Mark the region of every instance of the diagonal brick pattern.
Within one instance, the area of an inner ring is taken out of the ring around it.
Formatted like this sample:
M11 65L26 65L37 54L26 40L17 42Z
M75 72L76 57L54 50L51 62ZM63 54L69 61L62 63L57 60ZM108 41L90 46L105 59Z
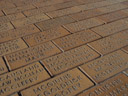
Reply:
M128 96L128 0L0 0L0 96Z

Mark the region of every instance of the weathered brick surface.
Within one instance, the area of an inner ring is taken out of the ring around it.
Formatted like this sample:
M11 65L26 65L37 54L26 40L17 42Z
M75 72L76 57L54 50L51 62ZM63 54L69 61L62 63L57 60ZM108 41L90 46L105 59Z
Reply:
M127 96L128 94L128 30L128 0L0 0L0 96Z
M70 23L75 22L75 20L68 16L63 16L65 17L60 17L53 19L48 20L38 23L35 24L41 29L44 30L46 30L59 26Z
M72 33L77 32L82 30L86 30L93 27L100 25L101 25L105 22L99 21L99 20L95 18L90 18L92 19L88 19L81 21L80 21L73 23L68 24L64 26L64 27Z
M53 40L57 46L58 45L62 50L66 51L64 50L68 50L76 47L87 43L95 40L100 38L100 36L95 33L91 31L87 30L88 31L83 31L72 34L67 36L63 37Z
M34 34L26 36L23 37L23 38L29 46L33 46L38 44L43 43L47 41L51 41L50 40L58 38L69 34L70 33L63 28L61 27L55 27L57 28L53 28L49 30Z
M14 69L19 68L17 67L21 67L30 63L40 60L45 58L56 54L60 52L60 51L55 45L50 42L49 42L35 46L31 47L32 48L27 48L13 53L6 55L5 58L7 62L7 63L12 71L13 68Z
M25 10L27 10L35 8L35 7L31 5L26 5L28 6L23 6L14 8L4 9L3 11L7 14L11 14L21 12Z
M9 30L4 32L0 32L0 43L3 42L15 39L21 37L32 34L33 33L40 32L38 28L37 27L33 25L29 25L29 26L22 27L15 29Z
M128 46L128 30L122 32L106 37L101 39L93 42L88 44L90 45L90 46L103 55L111 52L126 46L127 44Z
M75 67L82 64L82 63L87 62L96 58L100 55L98 54L87 46L85 45L82 46L71 50L70 50L64 53L59 54L55 56L47 58L47 59L42 60L42 62L45 66L50 72L52 75L55 75L62 72L67 70L68 69Z
M115 33L117 33L124 30L128 29L128 23L127 23L123 20L117 20L119 21L115 21L101 26L96 27L91 29L92 30L98 34L99 34L104 37L105 36L111 35ZM110 20L110 19L109 18L109 20Z

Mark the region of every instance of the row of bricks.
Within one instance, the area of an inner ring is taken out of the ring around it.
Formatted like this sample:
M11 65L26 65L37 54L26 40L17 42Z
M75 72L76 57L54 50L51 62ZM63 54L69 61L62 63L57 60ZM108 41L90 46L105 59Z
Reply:
M0 78L1 83L0 84L0 96L6 96L8 95L13 96L13 95L9 95L11 94L15 92L20 91L23 96L44 96L48 95L53 96L62 96L60 95L72 96L81 92L83 92L77 96L82 96L85 94L92 94L90 93L96 94L95 91L96 90L105 86L108 88L106 85L110 84L109 89L107 89L104 93L104 91L100 94L97 96L103 96L103 94L109 94L109 92L112 92L118 88L121 88L121 86L125 87L125 90L122 89L120 93L119 94L118 92L119 96L127 94L128 90L127 91L128 84L127 86L128 81L128 77L126 75L128 75L127 71L124 71L125 75L121 73L121 74L116 75L118 72L123 71L126 67L128 62L127 57L126 57L124 61L124 56L128 56L121 51L117 51L117 52L110 54L110 56L106 56L99 59L101 60L97 60L93 62L88 63L88 65L84 65L80 66L80 70L79 70L76 68L73 69L56 76L52 78L50 78L50 76L43 67L40 63L36 62L11 72L1 75ZM95 86L93 80L100 81L100 80L104 80L106 77L107 75L109 78L109 80L103 82ZM96 68L96 64L100 65L101 68ZM88 70L92 70L92 72L88 74ZM112 65L112 66L109 65L110 61ZM110 60L111 59L115 60L114 61L114 62ZM89 80L89 78L86 75L90 76L90 78ZM122 61L118 61L119 58ZM100 63L95 63L97 62L102 62ZM121 67L119 63L123 64L121 65ZM88 88L92 87L93 88L89 89ZM108 62L104 62L104 60L106 61ZM106 68L103 67L106 66ZM115 73L116 76L114 76ZM87 92L86 89L88 89ZM14 96L16 95L18 94L15 94ZM96 79L97 76L97 80Z
M85 5L79 5L80 4L85 3L83 2L75 1L71 1L69 2L63 3L63 2L58 4L44 7L40 9L41 8L37 9L34 8L37 8L32 5L29 5L21 7L16 7L9 9L5 9L3 10L5 14L10 14L23 11L25 10L34 9L36 10L32 11L34 10L30 10L30 12L28 11L30 13L31 12L34 13L35 14L39 12L43 12L41 13L51 11L63 8L70 7L76 5L78 5L80 6L71 7L73 8L63 9L66 10L71 11L68 9L71 9L72 13L74 9L75 12L78 12L84 9L84 10L88 10L82 7L87 6ZM102 0L103 1L101 2L92 1L90 5L90 3L88 4L87 5L91 7L88 7L88 9L92 9L94 7L95 8L104 6L112 4L116 3L115 2L105 1ZM96 2L97 3L92 3L92 2ZM62 12L61 12L61 13L65 14ZM101 0L98 0L100 1L101 1ZM79 10L76 10L77 9Z
M48 31L44 31L44 34L43 32L37 33L36 32L38 32L38 28L37 30L34 26L30 26L30 29L28 31L33 27L34 28L33 31L36 34L26 36L24 37L23 38L29 46L38 45L38 44L46 42L50 40L54 39L56 40L53 40L53 41L59 48L65 51L69 49L71 49L84 44L88 43L90 47L94 48L97 51L102 54L102 55L107 54L113 51L123 47L127 45L127 33L128 31L126 30L127 28L127 23L125 19L125 21L121 20L117 21L110 23L106 25L100 26L93 29L91 30L93 30L100 33L101 31L101 35L104 36L119 32L121 31L121 33L115 34L108 37L103 38L101 39L101 37L93 32L88 30L89 31L83 31L69 35L69 31L68 33L64 28L60 27L52 29ZM3 56L12 52L14 52L28 47L26 45L21 39L17 39L17 40L10 41L3 43L1 43L1 53L0 51L1 56ZM10 36L8 33L6 34L1 35L1 37L3 36L3 41L14 39L13 37L14 35L11 37L12 34L10 32ZM119 24L121 26L113 26L112 25L116 24L115 25ZM17 38L21 33L17 34L15 33ZM53 33L53 34L56 32L55 36L50 33L54 32ZM9 38L7 39L5 38L8 34ZM84 39L85 35L88 39ZM28 33L25 33L27 34L31 34L32 32ZM105 29L107 29L106 31L102 31ZM74 38L74 35L76 40L75 42ZM15 31L17 30L13 31L11 32L17 32ZM78 38L81 37L84 36L83 38ZM114 41L112 42L110 44L110 41ZM95 41L97 39L98 39L100 40ZM62 36L66 36L64 38ZM56 39L55 38L58 38L60 39ZM93 43L89 43L90 41L91 42ZM51 34L51 37L49 35ZM63 38L61 38L58 37L62 37ZM76 41L80 40L79 41L79 42ZM22 46L19 45L22 44ZM61 32L59 31L62 30ZM111 25L112 27L110 27ZM117 29L118 27L118 31ZM51 38L52 36L53 38ZM93 40L94 42L92 42ZM111 31L112 30L114 31ZM126 31L123 31L124 30ZM32 41L34 42L31 42ZM101 46L102 45L104 46Z
M44 14L35 15L27 18L24 18L23 14L19 13L11 15L5 16L0 17L0 19L1 23L3 23L5 24L1 24L1 29L0 27L1 30L0 31L8 30L13 29L13 27L9 22L10 21L12 21L12 22L15 27L19 27L35 23L38 22L41 22L41 23L37 24L39 23L36 24L38 25L42 25L42 23L44 23L45 25L47 27L48 27L48 28L43 28L45 29L43 30L47 29L52 26L52 27L60 25L59 23L60 23L61 21L61 24L65 24L73 22L75 22L75 20L73 20L76 19L77 20L86 19L90 17L92 17L100 15L102 16L100 16L95 19L99 18L97 19L102 19L103 21L108 22L119 19L127 17L128 12L126 8L126 10L123 10L115 12L105 15L101 15L102 14L105 12L101 12L96 9L95 11L95 9L93 10L84 12L72 15L69 16L71 17L66 16L53 19L48 20L46 20L50 18L48 17ZM91 13L86 16L83 15L87 13ZM67 20L69 21L64 21L63 19ZM112 17L111 18L111 19L108 18ZM16 21L13 21L14 19ZM115 8L114 10L116 11ZM108 19L105 18L107 17ZM57 21L59 22L58 24ZM109 12L111 12L110 10ZM74 19L71 19L73 18L74 18ZM42 22L40 21L44 21ZM6 22L8 23L4 23ZM54 22L54 26L53 24ZM109 6L108 7L109 9ZM119 15L120 14L122 15ZM116 18L113 18L114 17ZM17 19L19 20L16 20ZM49 24L50 22L50 25ZM47 26L46 25L47 25L49 25Z
M15 40L14 40L3 43L0 44L1 45L0 50L1 48L0 55L3 56L4 56L6 61L8 65L10 70L12 70L21 67L25 65L39 60L44 59L50 56L60 53L60 51L53 43L49 42L48 42L41 44L28 48L27 49L27 45L21 39L17 39ZM85 47L82 48L80 45L86 44L88 42L92 40L92 41L98 38L98 35L90 31L86 31L84 32L79 33L78 37L76 40L76 41L70 40L74 37L69 37L69 42L68 40L67 42L68 46L63 44L67 44L66 43L67 37L64 39L58 41L58 45L60 44L59 48L60 47L61 47L60 49L66 50L66 46L67 48L71 48L75 46L76 48L65 52L50 58L62 57L61 56L63 57L62 61L60 60L62 59L57 59L61 62L63 61L63 58L65 61L64 55L68 56L66 57L69 58L70 58L70 55L71 55L72 56L76 54L78 54L78 57L77 56L75 57L76 59L72 58L73 59L69 61L77 61L77 59L77 58L81 59L80 58L84 57L82 61L77 62L76 65L70 67L73 67L83 63L83 62L87 62L96 58L100 56L95 52L93 50L86 46L87 48L79 53L71 53L75 51L72 50L77 50L77 49L81 50ZM128 45L127 38L128 31L127 30L120 32L116 34L103 38L87 44L89 46L95 50L102 55L104 55L119 49ZM77 42L80 34L89 36L90 37L87 37L90 39L86 40L84 38L79 39L79 41L82 43L77 43ZM64 68L61 70L60 70L61 72L67 68L67 66L63 66ZM126 51L128 50L127 47L123 49ZM81 52L84 53L86 54L81 54ZM93 36L94 38L89 38ZM83 52L86 50L88 52ZM66 55L69 54L70 52L70 54L69 56ZM60 69L61 68L62 65L60 65ZM90 33L90 36L88 34ZM57 40L54 41L57 42ZM62 63L60 63L60 64L64 64ZM78 46L79 46L81 47L77 47ZM70 69L69 65L68 66ZM47 63L46 65L48 65ZM58 65L57 67L59 67ZM53 66L52 68L54 68ZM55 69L57 69L56 67ZM63 42L64 40L64 43ZM79 55L80 54L82 55Z

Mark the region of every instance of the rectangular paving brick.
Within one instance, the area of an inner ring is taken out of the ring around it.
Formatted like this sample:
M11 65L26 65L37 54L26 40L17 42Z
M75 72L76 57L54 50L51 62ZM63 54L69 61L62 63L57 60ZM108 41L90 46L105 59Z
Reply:
M28 25L30 26L21 27L16 29L14 29L4 32L0 32L0 43L3 42L7 41L21 37L32 34L32 33L36 33L40 31L39 30L36 26L32 25Z
M37 15L25 18L19 19L11 22L13 23L15 27L25 26L31 24L43 21L49 19L49 17L44 14L39 14Z
M124 51L128 53L128 46L127 46L123 48Z
M36 9L35 9L24 11L24 13L26 16L30 16L43 13L46 12L48 12L58 10L65 8L75 6L73 5L78 5L79 3L77 1L73 2L75 1L70 1L68 2L60 3L53 5L43 7Z
M1 56L0 58L0 74L2 74L6 72L8 72L8 70L6 66L4 61L3 60Z
M96 86L86 91L85 91L79 95L77 96L92 96L90 95L95 96L127 96L128 94L128 77L123 74L118 74L120 75L117 75L101 84L98 86Z
M104 0L105 1L91 3L87 4L81 5L78 7L83 11L84 10L88 10L97 8L110 5L113 4L115 4L115 2L108 1Z
M8 2L5 2L5 0L1 0L0 5L0 9L9 9L17 7L12 3Z
M84 72L96 82L99 83L102 81L107 80L105 79L109 78L114 75L126 69L127 67L128 69L128 61L127 57L128 59L128 54L124 53L125 52L118 50L120 51L116 51L100 58L95 60L88 63L83 64L85 65L80 66L81 70L83 70L83 72Z
M85 20L72 23L65 25L64 26L65 28L69 30L69 31L73 33L79 31L88 29L99 25L103 25L101 24L105 23L95 18L90 18L92 19L87 19Z
M9 22L7 23L0 23L0 32L6 31L12 29L13 29L13 27L11 23Z
M27 6L16 7L14 8L4 9L3 11L7 14L17 13L20 12L31 9L34 9L35 7L31 5L27 5Z
M0 17L0 23L4 23L18 19L25 17L22 13L15 13L17 14L13 14L5 16Z
M44 2L38 2L34 4L34 5L38 7L42 7L52 5L60 3L63 3L71 0L58 0L50 1L52 0L48 0Z
M121 11L117 11L115 12L103 15L96 17L108 23L109 22L110 22L124 18L128 16L128 14L125 13Z
M4 74L0 76L0 95L3 96L8 96L8 95L21 90L35 84L43 81L44 80L48 79L50 76L48 74L41 65L41 63L40 65L37 61L36 63L31 64L27 66L21 68L14 71L12 71L8 73Z
M63 16L65 17L60 17L53 19L47 20L36 24L40 29L45 30L46 30L59 26L73 22L75 22L75 20L68 16Z
M55 27L57 28L53 28L49 30L34 34L23 37L23 38L29 46L31 46L39 44L44 42L49 41L56 38L64 36L69 34L69 32L68 31L61 27Z
M115 21L101 26L96 27L91 29L92 30L100 35L104 37L105 36L106 36L122 31L128 29L128 23L127 23L123 20L117 20L119 21Z
M66 51L64 50L68 50L75 47L85 44L92 41L100 38L100 36L93 32L89 30L85 31L78 32L70 35L68 35L64 37L63 37L53 40L57 46L58 45L62 50Z
M77 13L69 15L71 17L74 19L80 21L78 20L82 20L94 17L100 15L104 14L102 13L104 12L100 12L100 11L96 9L91 9L93 10L84 11Z
M0 44L0 56L3 56L10 53L23 49L28 47L27 46L22 39L19 38L19 39L12 40L7 42L1 43Z
M104 55L111 52L126 46L127 44L128 46L128 30L121 32L110 36L108 37L103 38L99 40L95 41L91 43L89 43L89 45L103 55Z
M98 54L87 46L85 45L82 46L74 49L73 49L57 55L47 58L41 61L44 66L48 69L51 74L51 75L55 75L59 73L63 72L69 69L77 66L85 62L87 62L96 58L100 55Z
M112 6L107 6L100 8L97 9L100 10L102 12L106 13L115 11L128 8L128 6L127 6L123 4L117 3L119 4L110 5ZM119 8L119 6L120 6L120 7Z
M57 17L66 15L79 12L82 10L78 7L76 6L73 7L64 9L55 11L49 12L46 14L49 15L51 17Z
M71 70L60 75L53 78L49 80L39 84L35 86L29 88L25 90L21 91L21 94L24 96L49 96L47 95L52 96L74 96L78 93L84 90L85 89L89 88L89 87L93 86L93 83L77 69L72 69L74 70Z
M10 70L15 69L19 67L21 67L28 64L33 62L36 61L40 60L53 55L59 53L60 51L53 43L49 42L45 43L39 45L24 49L24 50L17 51L17 52L6 55L5 58L7 62L7 63L9 66Z

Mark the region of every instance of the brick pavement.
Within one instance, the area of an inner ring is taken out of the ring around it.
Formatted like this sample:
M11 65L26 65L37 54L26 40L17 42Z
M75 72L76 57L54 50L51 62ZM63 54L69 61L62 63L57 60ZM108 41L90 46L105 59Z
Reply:
M128 96L128 0L0 0L0 96Z

